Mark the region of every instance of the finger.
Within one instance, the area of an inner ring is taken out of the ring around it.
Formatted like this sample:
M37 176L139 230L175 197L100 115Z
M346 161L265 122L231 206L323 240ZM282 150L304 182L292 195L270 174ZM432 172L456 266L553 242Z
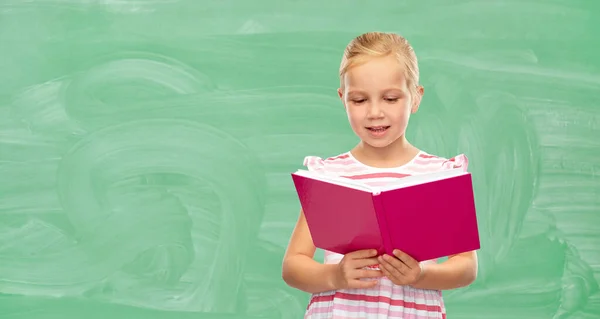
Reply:
M392 274L384 264L383 263L380 265L380 269L383 274L387 277L388 277L388 278L392 276Z
M385 261L384 260L381 264L380 269L384 272L386 272L388 277L395 277L399 279L403 277L404 276L403 273L391 264Z
M404 266L401 262L396 260L395 262L396 264L391 263L390 260L396 259L387 255L387 259L386 257L382 257L382 261L380 265L380 267L384 268L390 273L394 276L399 278L404 276L406 271L406 266Z
M377 250L373 249L369 249L365 250L360 250L352 252L346 255L352 259L362 259L371 257L375 257L377 253Z
M394 268L398 270L401 274L404 274L406 270L407 266L401 261L395 257L385 254L381 257L381 261L382 261L390 265Z
M393 251L394 256L401 261L409 268L413 268L418 267L418 262L413 258L409 255L400 250L397 249Z
M397 276L393 274L393 273L388 270L388 268L382 265L380 268L385 277L386 277L391 280L396 281L398 280Z

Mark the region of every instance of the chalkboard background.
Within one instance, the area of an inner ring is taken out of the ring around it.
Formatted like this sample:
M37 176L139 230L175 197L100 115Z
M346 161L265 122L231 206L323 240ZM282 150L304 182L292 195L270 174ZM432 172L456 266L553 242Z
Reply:
M467 153L474 179L482 240L479 278L471 288L444 292L450 318L600 318L600 231L600 3L593 1L310 1L44 0L30 1L2 0L0 4L0 318L145 318L301 318L309 296L286 286L281 278L281 259L300 207L288 173L301 167L305 155L331 156L350 149L356 142L336 93L338 67L345 44L364 31L395 31L409 38L418 53L425 94L422 106L411 122L407 137L423 150L443 156Z

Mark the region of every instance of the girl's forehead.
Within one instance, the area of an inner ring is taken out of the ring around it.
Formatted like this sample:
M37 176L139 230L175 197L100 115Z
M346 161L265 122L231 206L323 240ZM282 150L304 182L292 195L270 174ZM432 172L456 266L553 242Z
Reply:
M387 90L404 90L408 87L404 70L400 67L393 67L385 70L369 70L368 68L361 70L357 69L351 70L345 75L344 80L345 85L348 92L382 91Z
M405 66L397 59L393 57L387 57L385 58L376 58L367 60L364 62L354 66L348 69L344 77L345 77L346 82L352 82L357 84L373 82L373 81L380 82L384 82L386 81L391 82L406 81L406 73Z

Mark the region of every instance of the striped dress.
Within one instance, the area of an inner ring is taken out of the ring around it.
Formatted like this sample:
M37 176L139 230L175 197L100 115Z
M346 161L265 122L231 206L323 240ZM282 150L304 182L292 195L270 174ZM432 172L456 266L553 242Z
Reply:
M377 286L369 289L351 289L323 292L312 295L305 313L305 317L314 319L321 318L359 318L363 319L380 318L427 319L440 318L446 318L446 312L441 291L417 289L407 286L394 285L387 277L381 277ZM465 155L461 154L449 159L443 158L420 151L411 161L400 167L383 169L368 166L355 159L350 152L325 159L314 156L307 156L304 161L304 165L310 170L360 180L368 184L380 186L390 181L407 176L453 168L461 167L467 170L468 161ZM324 263L338 263L344 256L328 251L324 251ZM435 263L436 259L422 262L425 263Z

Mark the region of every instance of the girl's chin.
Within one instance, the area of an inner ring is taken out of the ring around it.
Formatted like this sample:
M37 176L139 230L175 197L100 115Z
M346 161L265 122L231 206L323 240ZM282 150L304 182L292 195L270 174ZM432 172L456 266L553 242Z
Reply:
M387 147L393 144L403 137L400 135L393 135L386 132L386 136L380 136L374 137L369 134L364 133L359 136L363 143L371 147L378 148L382 148Z
M393 144L396 140L397 139L379 139L367 138L363 138L362 141L365 144L371 146L369 147L378 148L384 148L389 146Z

